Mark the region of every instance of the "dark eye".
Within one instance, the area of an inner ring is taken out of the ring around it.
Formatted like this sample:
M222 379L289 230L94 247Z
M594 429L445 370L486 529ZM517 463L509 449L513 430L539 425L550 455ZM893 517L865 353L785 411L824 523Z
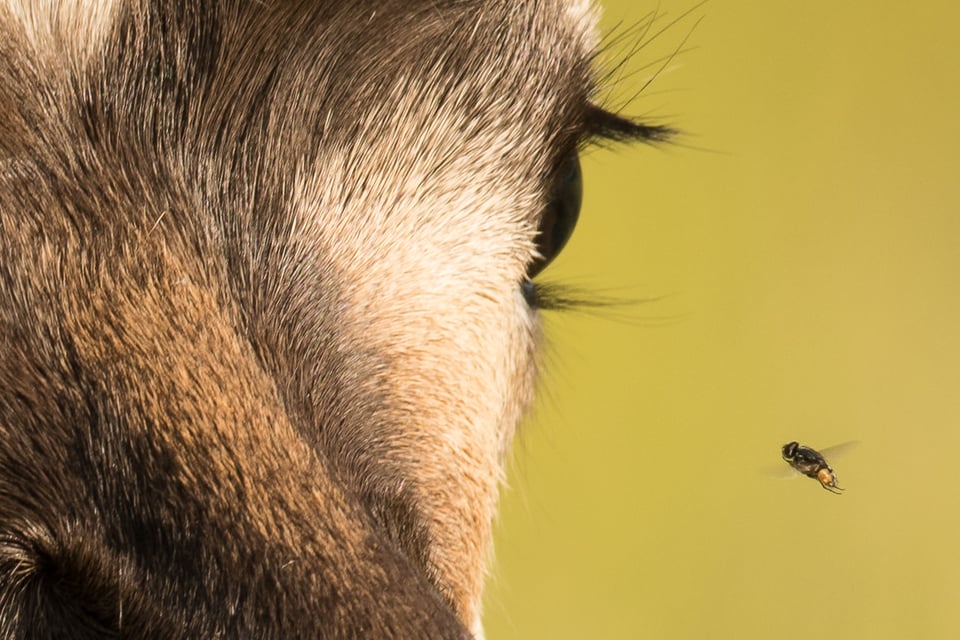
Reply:
M790 442L782 447L782 457L785 459L791 459L795 457L799 446L797 442Z
M537 248L540 256L528 269L527 278L531 279L541 272L561 251L573 232L579 215L582 199L582 175L577 152L571 152L556 171L550 198L540 219L537 240Z

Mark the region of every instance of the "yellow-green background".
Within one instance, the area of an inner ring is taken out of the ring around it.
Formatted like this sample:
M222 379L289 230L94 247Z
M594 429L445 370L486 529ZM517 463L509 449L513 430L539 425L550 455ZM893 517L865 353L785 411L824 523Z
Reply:
M649 75L642 65L678 46L700 16L686 53L679 55L627 111L664 117L689 132L679 146L591 152L584 159L585 205L577 232L546 278L628 298L662 297L658 302L599 314L552 314L548 319L550 351L542 403L516 445L485 606L487 638L657 638L896 639L960 637L960 217L960 5L949 2L759 2L713 0L635 55L612 99L626 100ZM777 479L781 445L793 438L820 448L855 438L861 445L833 463L846 494L831 496L809 478ZM637 24L656 1L605 2L605 30ZM692 2L659 0L668 20L691 8Z

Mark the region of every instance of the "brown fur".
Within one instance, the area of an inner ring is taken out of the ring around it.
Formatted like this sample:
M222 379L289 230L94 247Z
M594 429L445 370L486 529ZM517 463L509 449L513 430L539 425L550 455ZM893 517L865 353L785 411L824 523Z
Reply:
M194 2L113 0L96 3L7 0L0 17L0 637L134 638L465 637L479 630L479 604L504 452L532 394L538 315L521 291L555 170L588 133L595 33L586 3L489 1Z

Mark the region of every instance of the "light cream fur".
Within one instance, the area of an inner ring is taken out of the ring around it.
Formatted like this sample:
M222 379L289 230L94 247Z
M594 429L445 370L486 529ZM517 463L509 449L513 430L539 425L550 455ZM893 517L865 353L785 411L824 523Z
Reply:
M539 321L516 287L535 252L532 240L543 199L537 169L503 160L507 148L512 156L535 158L546 155L536 131L517 129L529 125L506 121L475 133L466 144L460 132L471 124L448 110L424 115L428 87L402 95L393 112L372 115L386 121L377 138L368 141L369 153L359 161L371 167L342 164L340 171L327 155L321 169L303 171L298 207L306 237L316 238L353 285L351 304L346 306L356 348L373 348L395 364L390 373L392 402L401 406L390 419L408 425L392 451L398 464L408 464L414 483L431 490L421 505L429 516L432 561L450 588L464 620L476 620L473 631L482 633L479 623L482 593L506 451L533 395ZM563 13L585 56L596 42L598 12L587 2L575 1ZM328 200L357 174L384 177L391 182L369 184L365 194L345 193L339 203ZM433 117L429 127L419 128L410 124ZM322 221L313 221L312 212L324 210ZM378 168L392 161L390 173Z
M17 18L23 26L27 39L39 51L45 51L54 56L61 56L71 63L82 65L88 57L99 51L110 28L119 5L118 0L2 0L10 14Z

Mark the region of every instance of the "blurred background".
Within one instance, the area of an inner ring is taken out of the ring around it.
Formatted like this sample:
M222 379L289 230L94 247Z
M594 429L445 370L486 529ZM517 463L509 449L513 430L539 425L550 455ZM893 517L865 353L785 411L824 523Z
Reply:
M585 203L577 231L564 253L542 278L607 296L651 301L605 312L548 314L548 366L540 405L515 445L485 605L487 638L798 638L960 638L960 423L960 48L955 44L960 5L944 2L878 3L712 1L696 9L691 1L605 1L604 31L613 44L603 59L610 68L636 44L649 9L660 15L646 39L692 8L692 12L638 51L618 74L607 105L678 125L687 132L675 146L598 149L584 155ZM819 449L854 439L861 444L831 462L846 493L832 496L810 478L781 478L780 446L793 439ZM647 65L682 48L635 100L634 94L663 64Z

